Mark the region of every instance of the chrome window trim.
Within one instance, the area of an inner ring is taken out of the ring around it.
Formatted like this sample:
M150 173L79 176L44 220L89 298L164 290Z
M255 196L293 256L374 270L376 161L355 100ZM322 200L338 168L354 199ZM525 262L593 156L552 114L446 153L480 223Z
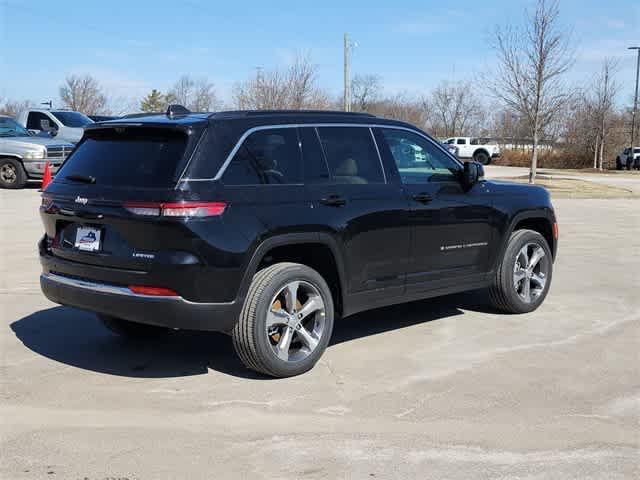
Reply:
M433 144L443 152L462 168L462 163L452 155L441 145L419 130L407 127L396 125L388 125L375 123L297 123L295 124L276 124L262 125L250 128L244 132L231 151L223 163L214 177L193 179L188 178L179 180L178 183L185 182L193 182L216 181L220 180L231 161L248 136L257 131L270 129L311 127L315 128L330 127L353 127L368 128L373 136L372 128L385 128L409 131L422 137ZM385 179L386 175L377 143L373 135L374 143L376 147Z
M385 169L382 160L379 148L375 137L373 131L372 127L369 127L368 129L370 133L372 140L376 150L380 165L383 175L384 183L387 184L387 178Z

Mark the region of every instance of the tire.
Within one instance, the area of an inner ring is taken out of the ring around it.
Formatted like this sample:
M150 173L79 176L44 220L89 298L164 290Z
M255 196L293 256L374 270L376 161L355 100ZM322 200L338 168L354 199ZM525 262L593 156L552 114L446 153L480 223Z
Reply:
M616 170L623 170L623 166L621 161L619 157L617 157L616 160Z
M288 377L301 374L311 369L319 359L329 343L334 323L334 305L331 292L326 282L318 272L302 264L290 263L277 263L257 272L252 281L238 321L232 332L234 349L245 366L258 372L275 377ZM307 315L302 317L303 308L307 310ZM321 304L323 309L316 309ZM296 300L290 302L290 297Z
M137 340L156 339L168 333L170 329L163 327L138 323L106 315L97 315L99 319L111 332L128 339Z
M553 267L552 255L548 244L544 237L536 231L528 230L519 230L511 234L501 262L496 271L493 285L489 288L489 294L492 305L499 310L510 313L525 313L533 311L542 304L549 290L552 279ZM536 262L533 269L527 274L530 268L521 269L525 259L522 253L525 250L530 257L527 261L534 259L534 253L538 248L545 254ZM529 285L529 301L526 300L526 281ZM520 281L516 281L516 274L523 277ZM540 280L544 280L544 285L540 288Z
M10 158L0 158L0 188L11 189L19 189L24 187L27 181L27 175L20 161Z
M473 160L482 164L483 165L489 165L491 160L489 156L486 152L481 151L479 152L475 152L473 156Z

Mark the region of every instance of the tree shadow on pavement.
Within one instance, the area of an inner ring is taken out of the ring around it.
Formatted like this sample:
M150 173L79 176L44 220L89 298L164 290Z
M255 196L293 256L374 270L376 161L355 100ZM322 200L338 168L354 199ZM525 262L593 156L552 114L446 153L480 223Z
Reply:
M58 362L84 369L107 374L137 378L154 378L175 377L206 374L211 369L232 376L255 379L265 379L269 378L245 368L236 356L229 336L214 332L172 331L165 337L146 342L136 342L119 337L107 330L92 313L67 307L54 307L36 312L12 323L11 328L19 340L32 351ZM483 299L472 292L382 308L352 316L336 322L330 346L360 338L423 323L463 314L462 309L484 311Z

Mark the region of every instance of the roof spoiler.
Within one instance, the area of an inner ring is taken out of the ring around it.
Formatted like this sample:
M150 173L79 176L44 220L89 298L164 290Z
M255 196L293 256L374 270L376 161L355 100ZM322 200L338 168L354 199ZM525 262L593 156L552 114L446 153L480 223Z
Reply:
M185 107L181 105L177 104L171 104L173 105L169 105L166 112L166 116L170 118L173 118L177 116L182 116L190 114L191 113L193 113Z

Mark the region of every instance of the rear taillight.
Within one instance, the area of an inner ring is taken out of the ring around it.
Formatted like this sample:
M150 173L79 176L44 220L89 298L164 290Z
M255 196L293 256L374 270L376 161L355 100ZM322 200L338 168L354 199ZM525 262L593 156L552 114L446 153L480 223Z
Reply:
M223 213L227 205L225 202L187 202L170 202L166 203L154 202L126 202L123 207L135 215L147 216L180 217L203 217L218 216Z
M161 287L144 286L136 285L131 285L127 287L134 293L139 295L158 296L178 296L178 293L170 289Z

